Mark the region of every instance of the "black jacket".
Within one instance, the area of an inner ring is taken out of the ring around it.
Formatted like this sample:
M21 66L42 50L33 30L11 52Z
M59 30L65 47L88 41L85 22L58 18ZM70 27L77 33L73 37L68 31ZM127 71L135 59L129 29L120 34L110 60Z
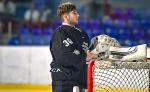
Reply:
M66 25L61 25L63 26L58 27L54 33L50 42L50 49L53 59L51 66L52 80L57 81L61 80L68 81L74 81L81 85L86 86L87 78L87 73L86 56L86 50L88 49L89 43L89 39L86 33L85 32L78 29L74 27Z

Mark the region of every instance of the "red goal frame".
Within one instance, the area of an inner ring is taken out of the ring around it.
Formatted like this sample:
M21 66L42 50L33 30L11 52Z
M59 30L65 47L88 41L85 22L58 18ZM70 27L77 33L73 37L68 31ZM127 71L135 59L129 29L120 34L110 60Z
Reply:
M88 63L87 76L88 76L87 79L87 92L93 92L93 76L92 78L93 74L93 70L94 60L90 60L89 65ZM150 79L149 81L149 92L150 92ZM145 58L145 60L150 60L150 58ZM149 72L149 80L150 78L150 70Z

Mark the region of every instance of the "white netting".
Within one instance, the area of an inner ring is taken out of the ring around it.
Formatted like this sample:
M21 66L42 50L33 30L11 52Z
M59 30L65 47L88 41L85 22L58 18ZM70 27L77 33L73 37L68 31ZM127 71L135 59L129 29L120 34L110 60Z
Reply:
M149 76L150 62L117 62L101 61L97 61L93 67L93 88L94 92L149 92Z

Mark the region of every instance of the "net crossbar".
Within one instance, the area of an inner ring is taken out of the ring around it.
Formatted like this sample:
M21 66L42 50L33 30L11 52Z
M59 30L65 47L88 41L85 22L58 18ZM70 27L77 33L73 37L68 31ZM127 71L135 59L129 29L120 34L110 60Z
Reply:
M149 81L150 77L150 71L149 73L150 67L149 57L148 59L142 62L118 62L120 61L114 62L108 62L103 64L101 61L100 63L93 61L95 60L91 60L89 65L88 66L88 92L150 92L150 85Z

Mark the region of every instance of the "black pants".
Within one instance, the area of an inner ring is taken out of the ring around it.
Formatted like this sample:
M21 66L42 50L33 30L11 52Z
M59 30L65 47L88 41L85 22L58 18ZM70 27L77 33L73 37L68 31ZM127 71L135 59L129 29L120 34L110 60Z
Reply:
M52 84L52 92L73 92L73 88L74 86L78 86L80 91L80 92L84 92L84 88L83 88L75 83L76 82L64 81L53 81Z

